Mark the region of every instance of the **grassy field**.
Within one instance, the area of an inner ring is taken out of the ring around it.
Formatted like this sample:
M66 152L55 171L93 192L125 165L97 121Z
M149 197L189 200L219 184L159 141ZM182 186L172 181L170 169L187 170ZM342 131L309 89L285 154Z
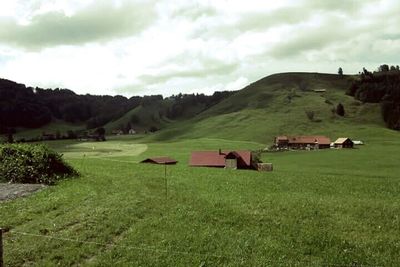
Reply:
M0 204L0 226L10 227L12 231L4 235L4 245L6 266L262 266L397 266L400 261L400 193L399 160L400 144L399 133L371 128L354 132L359 136L363 134L367 144L357 149L272 153L263 153L263 160L274 164L274 172L264 172L187 167L190 151L198 149L257 149L266 147L266 143L206 138L164 142L149 141L153 137L116 138L103 143L78 143L74 141L49 142L50 146L63 153L65 158L83 175L78 178L61 182L29 197ZM167 167L167 195L165 189L164 166L137 163L147 156L172 156L179 161L178 165Z

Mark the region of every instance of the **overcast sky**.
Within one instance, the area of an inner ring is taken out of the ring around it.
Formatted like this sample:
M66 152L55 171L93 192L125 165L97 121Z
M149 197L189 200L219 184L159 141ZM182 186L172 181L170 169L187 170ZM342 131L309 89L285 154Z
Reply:
M209 93L218 90L237 90L260 78L277 72L298 71L337 73L338 67L342 67L345 73L356 73L364 67L373 70L381 64L400 64L400 0L392 0L180 0L0 0L0 77L43 88L69 88L78 93L125 95L162 94L166 96L181 92L186 93L198 92Z

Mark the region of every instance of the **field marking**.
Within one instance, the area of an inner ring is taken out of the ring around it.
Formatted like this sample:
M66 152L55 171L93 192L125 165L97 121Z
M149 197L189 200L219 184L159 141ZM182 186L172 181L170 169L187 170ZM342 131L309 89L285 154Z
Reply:
M149 147L145 144L141 144L120 142L87 142L83 143L79 143L66 146L62 152L65 158L74 158L72 159L81 158L93 158L126 157L124 156L134 157L139 155L146 151ZM77 149L79 151L73 151Z

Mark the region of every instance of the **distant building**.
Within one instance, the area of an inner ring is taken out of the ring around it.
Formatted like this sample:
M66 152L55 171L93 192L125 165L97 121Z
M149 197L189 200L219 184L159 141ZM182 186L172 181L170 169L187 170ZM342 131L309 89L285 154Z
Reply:
M364 142L359 140L353 140L353 144L356 145L364 145Z
M334 143L334 147L337 148L353 148L354 146L354 142L349 138L338 138Z
M117 135L122 135L125 133L121 130L112 130L112 134Z
M136 132L132 127L130 130L129 128L128 134L132 135L136 134Z
M326 89L314 89L313 91L318 93L322 93L326 92Z
M321 149L330 148L331 141L329 137L323 136L277 136L275 139L275 146L280 148L303 149Z

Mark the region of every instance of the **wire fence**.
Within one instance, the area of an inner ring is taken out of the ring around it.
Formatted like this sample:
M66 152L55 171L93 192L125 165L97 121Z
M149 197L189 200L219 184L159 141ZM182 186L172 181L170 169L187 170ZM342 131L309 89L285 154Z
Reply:
M7 231L7 236L11 235L25 236L59 241L91 245L103 246L108 248L113 247L117 247L127 249L135 250L143 252L148 252L171 255L172 254L176 255L191 256L202 257L207 258L228 259L233 260L244 259L247 257L244 255L240 255L232 253L230 254L219 254L203 252L186 251L182 251L174 249L165 249L153 247L126 245L108 243L93 241L88 241L70 238L39 234L30 233L12 230ZM314 266L337 267L351 267L355 266L360 267L382 267L379 265L371 265L359 264L355 262L348 264L336 264L316 262L313 263L311 259L307 260L299 260L295 266ZM2 239L3 235L2 235L5 231L0 228L0 267L5 267L3 260L3 253L4 249ZM287 265L283 262L267 261L263 262L266 264L278 264L282 266Z
M157 253L182 255L191 256L197 256L217 258L231 258L229 259L237 258L241 257L234 254L219 254L188 251L181 251L174 249L164 249L152 247L125 245L106 243L94 241L88 241L82 240L63 237L59 237L47 235L29 233L11 230L7 234L14 235L27 236L47 239L60 241L77 243L91 245L96 245L106 247L118 247L128 249Z

